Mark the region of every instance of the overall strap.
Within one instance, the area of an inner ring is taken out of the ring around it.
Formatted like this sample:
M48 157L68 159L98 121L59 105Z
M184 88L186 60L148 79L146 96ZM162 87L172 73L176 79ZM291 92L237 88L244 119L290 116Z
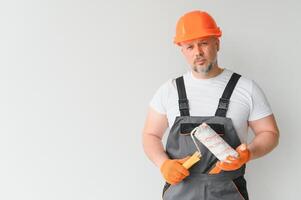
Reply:
M189 116L189 107L188 100L186 94L185 86L183 76L176 78L176 82L178 94L178 100L179 108L181 116Z
M215 116L226 117L226 115L228 108L231 96L236 85L238 81L241 76L242 75L236 74L238 73L233 73L229 81L228 82L224 91L221 98L220 97L218 107L216 111Z

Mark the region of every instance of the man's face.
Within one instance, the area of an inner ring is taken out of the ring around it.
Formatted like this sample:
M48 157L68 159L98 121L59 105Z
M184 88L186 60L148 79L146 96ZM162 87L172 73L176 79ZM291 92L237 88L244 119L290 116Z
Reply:
M181 43L182 49L181 49L188 62L191 66L194 71L198 73L207 74L212 68L216 66L217 62L217 53L219 49L219 39L215 37L210 37L206 38L202 38L189 41Z

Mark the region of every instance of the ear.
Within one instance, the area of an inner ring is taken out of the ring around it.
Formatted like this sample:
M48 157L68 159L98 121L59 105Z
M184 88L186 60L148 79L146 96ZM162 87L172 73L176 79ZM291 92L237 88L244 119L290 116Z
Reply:
M219 38L216 38L217 51L219 51L220 47L220 42Z

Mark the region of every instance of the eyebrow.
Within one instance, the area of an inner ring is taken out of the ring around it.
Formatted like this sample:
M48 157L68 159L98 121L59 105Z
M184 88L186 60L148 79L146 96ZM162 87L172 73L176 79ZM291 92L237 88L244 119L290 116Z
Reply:
M209 41L209 38L204 39L197 41L199 42Z
M205 38L207 39L202 39L197 42L197 43L202 42L208 42L209 40L209 38ZM192 43L186 43L188 44L184 44L184 46L190 46L194 44Z

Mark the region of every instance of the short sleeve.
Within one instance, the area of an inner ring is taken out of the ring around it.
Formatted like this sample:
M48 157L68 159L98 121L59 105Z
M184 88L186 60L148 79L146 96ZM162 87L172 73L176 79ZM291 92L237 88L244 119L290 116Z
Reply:
M149 106L153 108L153 109L162 114L166 114L166 105L168 93L168 87L169 81L167 81L167 82L160 86L155 93L152 98L149 104Z
M263 91L255 81L252 81L252 90L251 99L252 99L250 112L249 119L247 120L252 121L257 120L265 117L273 113L270 105Z

